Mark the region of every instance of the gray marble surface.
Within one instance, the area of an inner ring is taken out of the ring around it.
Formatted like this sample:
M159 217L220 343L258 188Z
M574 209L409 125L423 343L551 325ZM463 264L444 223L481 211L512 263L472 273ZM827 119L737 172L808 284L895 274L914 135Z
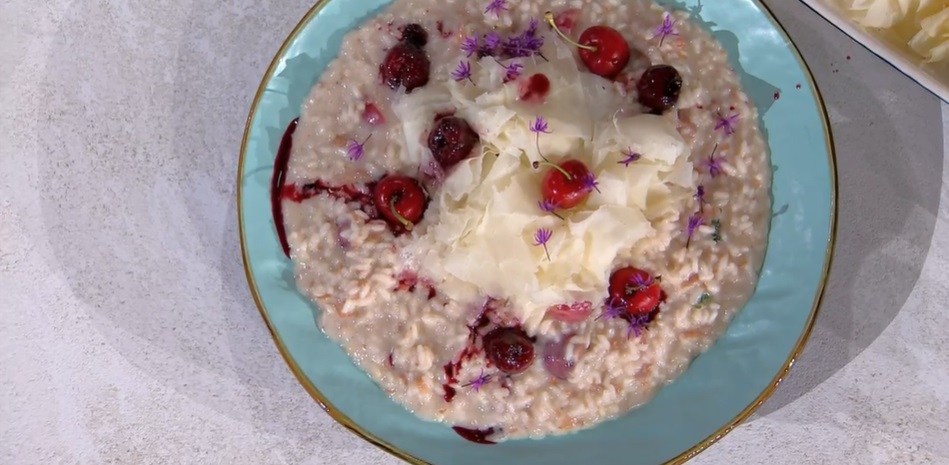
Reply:
M161 2L66 0L0 0L0 293L0 464L394 464L399 462L333 423L297 384L276 351L247 290L237 244L234 179L244 120L261 75L286 34L309 7L310 0L168 0ZM837 142L840 183L839 237L827 295L811 341L789 378L751 419L691 463L700 464L949 464L949 276L949 175L945 138L949 108L793 0L769 1L811 64L827 100Z

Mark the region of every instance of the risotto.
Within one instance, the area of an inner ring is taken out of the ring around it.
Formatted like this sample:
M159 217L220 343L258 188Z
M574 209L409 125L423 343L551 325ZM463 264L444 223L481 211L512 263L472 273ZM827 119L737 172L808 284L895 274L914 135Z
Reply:
M277 159L273 188L275 223L294 266L297 287L317 305L316 323L391 397L422 418L447 423L466 438L482 443L566 433L595 425L645 403L715 341L753 293L765 251L770 217L770 163L756 114L721 46L683 12L668 12L650 0L395 0L389 7L345 36L340 52L314 86Z

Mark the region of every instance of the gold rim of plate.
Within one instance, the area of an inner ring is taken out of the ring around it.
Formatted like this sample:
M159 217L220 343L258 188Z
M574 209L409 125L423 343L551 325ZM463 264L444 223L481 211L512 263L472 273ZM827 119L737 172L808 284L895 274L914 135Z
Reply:
M754 0L784 38L799 64L803 68L819 108L825 132L825 142L828 150L831 185L831 215L829 240L818 290L804 330L789 358L767 388L752 402L729 422L714 433L663 465L680 465L691 459L715 443L751 416L773 393L786 376L803 350L812 331L822 302L835 247L837 226L837 182L836 155L833 137L825 102L812 73L796 46L769 7L759 0ZM253 275L250 270L245 239L242 203L242 186L240 174L243 169L251 126L268 80L275 70L286 50L312 18L331 0L318 0L297 24L278 50L265 73L254 98L246 123L240 150L237 180L237 202L240 244L245 273L253 299L281 355L300 383L326 413L339 423L366 441L407 462L416 465L433 465L402 450L368 432L338 410L333 405L310 381L290 354L265 311Z

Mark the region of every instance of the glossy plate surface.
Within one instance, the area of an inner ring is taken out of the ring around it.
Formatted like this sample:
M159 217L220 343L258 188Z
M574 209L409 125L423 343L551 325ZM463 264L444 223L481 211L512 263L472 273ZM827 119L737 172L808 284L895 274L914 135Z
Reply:
M274 157L284 129L296 115L312 84L335 56L344 34L389 4L389 0L320 1L291 34L267 72L253 104L242 147L238 179L238 203L242 250L251 291L280 350L303 385L334 418L375 444L410 462L461 465L504 463L547 465L590 463L609 465L681 463L702 450L749 415L773 390L803 346L812 325L826 278L834 239L836 182L832 142L821 97L798 53L768 11L756 0L701 2L697 0L659 2L673 8L687 9L725 45L748 93L759 107L775 170L773 191L775 210L769 247L757 293L713 348L698 358L684 375L661 391L651 403L618 419L576 434L535 441L511 441L495 446L476 445L461 438L445 425L422 421L391 400L314 323L315 308L295 290L290 262L284 257L273 226L268 191Z

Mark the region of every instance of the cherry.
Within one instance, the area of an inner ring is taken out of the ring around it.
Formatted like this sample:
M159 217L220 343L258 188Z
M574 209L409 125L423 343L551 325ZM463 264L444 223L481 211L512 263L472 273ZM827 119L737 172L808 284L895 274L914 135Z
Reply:
M634 316L649 314L657 308L662 297L662 292L659 283L646 271L633 267L626 267L614 271L609 280L609 298L614 305L623 305L629 315Z
M448 169L468 157L480 139L478 135L464 119L452 116L443 116L436 119L434 127L429 135L428 146L436 159L443 169Z
M380 125L385 123L385 118L380 109L373 103L367 102L363 111L362 116L363 120L370 125L375 126Z
M592 174L586 165L577 160L566 160L551 167L545 174L542 180L541 189L542 198L559 209L570 209L582 203L589 195L591 191L590 181Z
M678 101L683 82L679 73L674 67L667 65L654 65L647 69L637 84L638 97L640 103L650 109L653 113L660 114L676 105Z
M534 361L534 349L533 342L522 329L511 327L500 327L483 336L483 343L486 357L503 372L509 374L518 374L524 372Z
M401 42L388 51L380 69L380 73L385 84L394 89L404 86L407 93L428 83L430 71L430 61L424 50L408 42Z
M593 26L587 29L581 34L579 42L575 42L561 32L552 13L548 11L544 17L554 30L567 42L578 47L580 58L591 72L608 79L613 79L626 67L630 59L630 48L624 37L615 29L601 25Z
M424 47L427 43L428 39L428 35L425 29L419 24L412 23L407 25L403 28L401 40L402 41L420 48Z
M389 175L378 182L373 190L372 197L374 205L383 218L393 226L401 227L410 232L416 223L422 219L427 205L427 198L419 183L414 179L406 176L398 175Z

